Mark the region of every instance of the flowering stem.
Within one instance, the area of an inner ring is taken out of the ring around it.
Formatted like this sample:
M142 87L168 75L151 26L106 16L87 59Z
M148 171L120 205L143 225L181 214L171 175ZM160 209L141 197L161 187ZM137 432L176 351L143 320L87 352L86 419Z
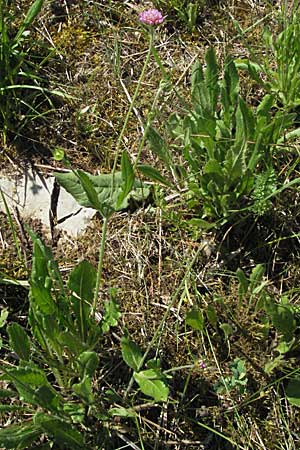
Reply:
M153 41L154 35L153 30L151 30L150 35L149 47L141 73L131 102L125 118L123 126L116 145L116 153L113 167L112 172L115 173L117 165L120 149L122 141L128 122L134 106L136 100L139 93L142 82L145 76L147 65L148 65L152 50L153 45Z
M103 266L104 255L105 249L106 239L108 224L108 217L104 217L103 219L102 230L101 243L99 249L99 258L97 272L96 284L94 293L93 306L93 317L95 317L99 292L100 285L102 276Z

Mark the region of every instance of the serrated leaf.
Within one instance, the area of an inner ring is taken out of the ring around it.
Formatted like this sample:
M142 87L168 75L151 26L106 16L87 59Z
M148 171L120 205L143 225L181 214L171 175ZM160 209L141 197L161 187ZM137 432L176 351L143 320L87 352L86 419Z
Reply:
M195 330L202 331L200 332L204 331L204 317L202 312L199 308L195 307L194 307L187 313L186 318L186 323L190 326Z
M169 389L166 383L165 384L164 378L160 372L152 369L148 369L137 373L135 372L133 376L135 380L138 384L142 392L146 395L152 397L156 401L167 401L169 392Z
M123 359L128 366L134 370L137 371L141 368L140 367L143 357L142 351L141 351L140 347L127 337L123 337L121 340L121 347L122 355Z
M29 337L23 327L17 323L13 322L7 327L7 331L9 336L9 343L11 350L15 352L19 357L21 359L28 361L30 357L31 350Z

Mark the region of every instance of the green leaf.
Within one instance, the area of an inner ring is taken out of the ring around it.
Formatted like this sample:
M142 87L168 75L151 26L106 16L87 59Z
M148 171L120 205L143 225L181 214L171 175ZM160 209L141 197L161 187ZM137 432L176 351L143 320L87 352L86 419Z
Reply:
M85 376L80 382L72 385L73 390L85 403L89 404L89 405L93 403L94 399L93 393L92 390L92 382L90 377L89 376Z
M8 397L12 398L16 396L16 392L9 389L0 389L0 398L8 398Z
M71 426L69 423L42 413L37 413L34 418L34 423L44 431L48 436L54 440L57 445L63 448L78 450L86 449L83 435Z
M233 329L231 325L227 323L222 323L220 326L220 330L221 328L224 333L225 337L225 339L228 339L230 335L234 334L233 333Z
M18 43L22 36L24 32L28 29L35 19L40 12L42 8L44 1L45 0L35 0L35 2L31 5L23 22L20 27L16 36L14 39L14 42Z
M110 327L115 326L117 326L119 320L121 316L120 309L118 304L113 297L109 301L104 302L105 311L104 316L101 322L101 327L103 332L105 333L109 331Z
M130 193L133 187L135 178L134 170L127 152L125 150L122 155L121 162L121 171L123 184L122 185L122 190L119 195L116 205L116 209L120 208L123 202Z
M194 218L190 220L187 223L192 226L197 227L201 229L206 229L206 230L214 228L216 225L215 221L214 224L203 219L198 218Z
M211 325L215 327L217 326L217 322L218 322L216 309L210 304L207 305L206 314L207 318Z
M143 356L142 352L138 345L133 342L130 338L126 336L121 339L121 345L122 355L123 359L127 365L131 368L136 371L139 371L142 362Z
M265 270L265 268L264 264L257 264L253 269L251 274L250 277L250 282L249 289L251 293L254 291L254 290L261 282L262 281Z
M293 379L291 380L290 380L285 390L285 393L288 400L290 404L300 407L300 380L298 379Z
M97 210L101 213L102 216L106 217L107 213L106 213L105 209L103 209L101 204L99 201L96 190L88 174L80 170L77 170L76 173L80 181L81 186L83 189L89 202L90 202L91 207Z
M246 294L247 294L249 285L249 281L242 270L243 269L238 268L236 272L236 275L238 279L239 283L238 292L240 301L242 301Z
M160 371L152 369L148 369L137 373L135 372L133 376L135 380L138 384L142 392L146 395L152 397L156 401L167 401L168 396L169 392L169 389L165 381L163 376Z
M170 167L172 164L172 158L166 142L154 128L150 127L149 128L147 132L146 138L150 145L151 150L165 163L166 167L166 168L170 169Z
M8 310L7 308L3 308L1 311L0 316L0 328L2 328L6 323L7 319L9 312L8 314Z
M11 350L15 352L19 357L21 359L28 361L30 357L31 348L30 347L30 341L27 334L22 326L14 322L7 327L7 331L9 336L9 343Z
M42 433L42 430L41 430L30 422L25 425L21 424L4 427L0 430L0 447L7 449L28 449L30 445L36 441Z
M86 351L82 353L81 353L77 360L79 366L80 372L80 377L83 378L87 375L88 376L92 378L97 368L99 363L99 359L96 353L92 351Z
M203 311L196 307L194 307L187 313L186 318L186 323L194 329L203 332L204 330L204 317L202 312Z
M150 190L140 180L135 180L132 191L126 196L121 205L117 205L118 199L123 187L122 172L116 172L114 175L110 174L103 174L95 176L85 173L84 180L89 179L94 189L97 195L97 202L92 193L90 193L97 204L101 209L102 213L105 217L110 215L115 210L120 210L128 207L130 198L137 201L143 200L149 196ZM59 183L66 191L70 193L81 206L88 207L93 207L93 206L86 192L77 176L71 172L69 173L53 173Z
M68 288L72 291L76 293L79 298L87 301L92 304L93 298L94 290L96 282L96 271L92 264L88 261L84 260L73 269L69 277L68 284Z
M136 415L135 411L132 409L131 408L115 407L108 410L110 416L113 417L117 416L120 417L126 417L124 418L131 417L135 417Z
M173 189L177 189L156 169L149 165L138 165L138 170L144 175L151 180L159 183L172 188Z

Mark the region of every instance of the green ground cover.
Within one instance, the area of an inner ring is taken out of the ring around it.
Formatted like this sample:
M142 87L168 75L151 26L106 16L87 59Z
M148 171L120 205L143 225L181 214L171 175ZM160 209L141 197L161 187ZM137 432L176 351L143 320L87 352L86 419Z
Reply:
M300 14L298 2L156 0L153 4L136 1L42 0L0 0L0 168L14 178L20 165L33 165L66 189L81 206L93 208L98 212L86 231L76 239L58 232L50 237L36 220L23 221L8 205L0 188L0 194L7 211L0 214L0 449L141 449L266 450L299 448L300 369L299 246L299 199ZM139 16L151 8L160 8L149 13Z

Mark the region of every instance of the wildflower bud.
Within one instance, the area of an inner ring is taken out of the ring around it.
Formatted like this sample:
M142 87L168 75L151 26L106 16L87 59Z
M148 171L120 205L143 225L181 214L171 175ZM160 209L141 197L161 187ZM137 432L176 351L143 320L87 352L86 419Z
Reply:
M152 25L157 25L163 22L164 18L162 14L159 10L155 9L150 9L142 12L139 16L139 20L144 24L154 26Z

